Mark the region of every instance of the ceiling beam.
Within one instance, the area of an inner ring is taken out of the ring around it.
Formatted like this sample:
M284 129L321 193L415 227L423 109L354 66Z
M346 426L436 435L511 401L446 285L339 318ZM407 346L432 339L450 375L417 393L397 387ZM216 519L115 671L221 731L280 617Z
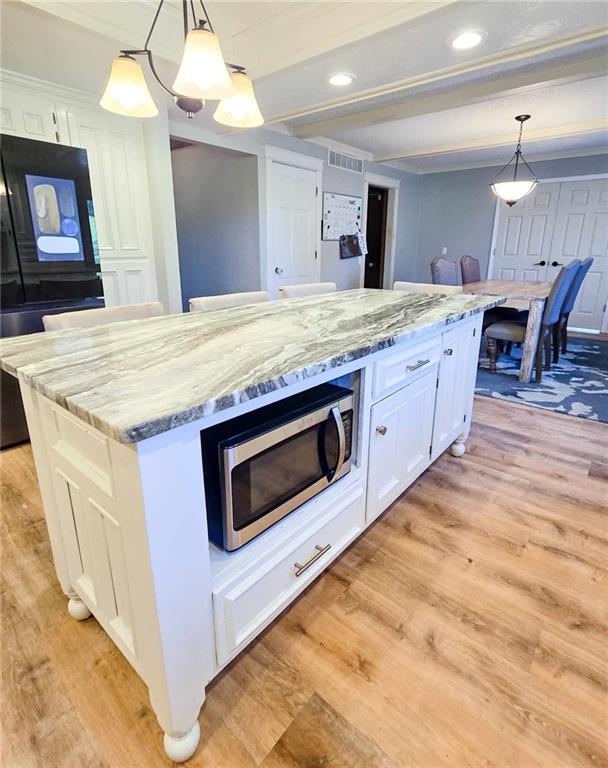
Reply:
M435 86L432 92L420 93L421 86L418 80L400 90L402 97L399 101L329 118L293 125L292 134L300 138L323 136L329 137L344 130L351 130L461 107L536 87L542 87L585 79L605 74L607 65L606 46L600 51L594 50L556 62L546 62L534 65L522 66L515 70L490 76L481 69L476 73L479 77L476 81L458 85L453 75L438 78L428 84Z
M418 149L403 147L387 153L379 153L374 155L374 162L382 162L400 160L407 160L477 150L514 146L514 137L511 133L503 135L425 147ZM603 118L557 127L546 128L526 131L525 143L526 147L535 142L594 133L605 135L608 130L608 120Z

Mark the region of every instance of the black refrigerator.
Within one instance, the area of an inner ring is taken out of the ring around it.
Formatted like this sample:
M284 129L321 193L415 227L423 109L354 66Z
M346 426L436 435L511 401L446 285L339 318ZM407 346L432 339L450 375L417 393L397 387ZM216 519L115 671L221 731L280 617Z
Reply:
M0 248L0 338L43 331L42 317L49 314L104 306L91 188L86 150L0 134L0 209L1 225ZM0 444L2 448L28 439L28 435L17 380L2 371L1 387Z

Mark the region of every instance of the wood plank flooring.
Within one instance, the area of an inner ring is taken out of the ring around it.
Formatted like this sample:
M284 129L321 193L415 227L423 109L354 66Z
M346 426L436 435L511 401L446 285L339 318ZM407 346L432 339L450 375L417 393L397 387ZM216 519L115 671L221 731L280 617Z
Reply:
M210 687L200 720L204 739L190 766L197 768L576 768L608 766L608 510L608 425L477 397L469 451L461 460L445 455ZM150 767L171 765L162 752L161 733L149 704L146 688L93 619L79 624L67 616L65 599L56 583L29 445L3 452L2 543L2 623L3 733L1 762L4 768Z

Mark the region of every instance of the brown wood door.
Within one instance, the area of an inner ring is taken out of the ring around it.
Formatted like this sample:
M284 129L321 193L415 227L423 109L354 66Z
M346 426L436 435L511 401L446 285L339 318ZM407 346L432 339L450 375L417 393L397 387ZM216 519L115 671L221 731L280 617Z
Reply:
M364 287L369 288L383 288L383 281L385 246L388 190L376 187L369 186L367 204L367 221L366 236L368 251L365 260Z

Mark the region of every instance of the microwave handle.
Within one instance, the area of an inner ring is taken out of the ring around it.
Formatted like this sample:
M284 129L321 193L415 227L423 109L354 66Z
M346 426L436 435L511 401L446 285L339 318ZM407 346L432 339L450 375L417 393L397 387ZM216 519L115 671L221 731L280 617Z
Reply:
M339 445L338 448L338 457L335 467L327 473L327 480L331 483L335 477L340 471L344 463L346 450L346 438L340 409L336 406L332 407L329 415L334 421L337 429Z

